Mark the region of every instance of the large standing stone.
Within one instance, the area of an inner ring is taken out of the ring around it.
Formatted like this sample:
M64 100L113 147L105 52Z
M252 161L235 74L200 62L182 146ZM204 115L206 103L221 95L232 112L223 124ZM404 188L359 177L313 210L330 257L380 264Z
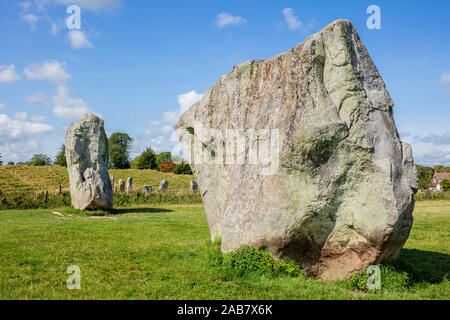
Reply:
M129 193L132 192L132 177L128 177L127 180L126 190L128 194Z
M160 183L159 187L159 191L166 191L168 188L168 182L166 180L162 180Z
M72 205L77 209L83 210L88 209L110 209L113 205L113 195L111 183L107 168L109 154L108 153L108 143L104 128L104 121L92 114L85 114L80 121L71 124L67 130L65 147L66 147L67 166L69 175Z
M382 79L352 24L346 20L338 20L287 52L265 60L246 62L234 67L231 72L221 77L204 95L202 101L190 107L175 127L201 190L212 239L221 238L223 252L235 250L244 244L268 250L273 256L292 259L302 266L307 274L327 280L348 278L354 272L360 272L371 264L395 260L408 237L413 221L414 194L417 189L417 179L410 146L400 141L393 118L393 103ZM224 139L229 132L239 133L238 137L247 136L240 144L234 144L237 139ZM204 131L212 128L218 130L209 136ZM205 150L203 160L199 161L200 150ZM255 165L254 154L259 158ZM269 145L269 152L263 147Z

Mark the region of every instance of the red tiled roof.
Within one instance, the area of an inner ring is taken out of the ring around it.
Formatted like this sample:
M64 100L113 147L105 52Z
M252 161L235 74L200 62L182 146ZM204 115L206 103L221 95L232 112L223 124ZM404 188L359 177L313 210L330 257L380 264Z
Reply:
M436 188L439 183L440 182L435 182L437 183L431 183L429 186L429 187Z
M436 180L441 181L445 179L450 179L450 173L444 172L442 173L435 173L433 177L433 179L438 179Z

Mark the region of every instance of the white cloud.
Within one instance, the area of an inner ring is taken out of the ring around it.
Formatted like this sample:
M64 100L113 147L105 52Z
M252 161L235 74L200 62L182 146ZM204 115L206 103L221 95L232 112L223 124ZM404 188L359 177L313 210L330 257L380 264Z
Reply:
M156 152L165 152L170 150L170 148L168 142L165 137L161 136L156 136L158 137L155 137L150 140L152 149Z
M30 9L31 3L32 2L22 2L18 5L20 5L23 11L28 11Z
M424 136L413 136L409 134L402 134L402 140L403 140L411 144L413 151L414 159L416 164L432 166L440 164L448 166L450 165L450 132L439 134L432 134Z
M54 129L51 125L40 123L34 123L27 121L16 120L12 120L5 114L0 114L0 144L8 142L16 141L39 134L52 132Z
M34 123L43 123L46 119L46 117L44 116L38 115L34 115L30 117L30 121Z
M169 125L166 125L162 127L161 132L164 134L168 134L172 132L173 131L173 127Z
M50 0L34 0L36 6L39 11L43 11L47 10L47 6L50 4Z
M146 148L151 147L156 153L170 151L172 147L170 141L165 137L161 135L155 134L157 135L152 135L154 131L148 130L145 134L139 137L135 137L132 144L131 152L130 153L132 159L142 153Z
M181 107L181 111L182 113L186 111L189 107L198 102L202 99L203 95L198 93L194 90L187 93L178 95L177 100Z
M28 112L16 112L14 116L15 119L21 121L26 121L28 116L27 113Z
M170 123L176 123L178 120L181 114L180 111L171 111L163 113L162 120L163 122Z
M38 64L32 64L24 69L24 73L28 80L46 80L57 84L64 83L71 78L71 75L67 73L65 69L66 63L62 62L54 61L49 62L48 61Z
M8 65L10 66L2 65L0 67L0 82L4 82L11 83L16 81L20 79L20 76L16 73L14 64Z
M34 123L43 123L46 119L46 117L41 115L34 115L30 117L28 116L27 112L16 112L14 115L14 119L18 121L28 121Z
M222 12L217 15L216 19L215 24L218 28L222 28L229 25L239 25L246 24L247 20L240 16L234 16L230 13Z
M450 85L450 73L448 74L442 74L440 80L442 84L446 85Z
M175 142L179 143L179 139L177 134L174 129L171 134L170 140L174 142Z
M37 153L42 153L43 149L45 150L45 145L42 146L41 142L45 135L48 140L48 135L53 133L54 129L51 125L42 123L35 123L31 121L12 120L5 114L0 114L0 148L4 161L22 161L30 159L31 155Z
M22 14L22 19L27 22L30 26L31 30L35 30L36 29L36 25L39 20L39 19L36 15L29 13L27 14Z
M182 114L190 107L201 100L203 96L203 94L198 93L194 90L183 94L178 95L177 99L179 106L179 111L173 111L165 112L162 117L162 122L173 124L171 125L165 125L160 131L166 136L160 136L154 137L151 141L151 145L154 150L161 151L165 151L170 150L174 154L182 155L182 148L177 136L174 130L172 125L177 122ZM167 136L170 134L170 137Z
M25 100L31 103L46 103L47 101L44 94L45 93L39 92L31 94L25 96Z
M189 107L202 99L203 94L199 94L194 90L187 93L178 95L177 99L180 106L180 109L177 111L169 111L164 113L162 117L162 121L168 123L176 123L179 119L180 117Z
M444 145L438 146L431 143L423 143L417 142L412 144L415 161L418 164L433 166L439 164L445 165L446 166L450 165L450 145Z
M110 12L121 7L122 3L122 0L55 0L57 4L58 3L64 5L70 5L74 4L78 5L83 9L93 11L98 13L102 11L110 11Z
M10 140L5 142L0 142L0 146L2 153L2 157L4 160L4 162L11 161L17 162L20 161L26 161L31 158L32 154L40 153L41 151L40 142L41 138L33 137L27 137L27 138L19 140L14 141Z
M85 47L88 48L93 47L92 43L89 41L83 31L79 30L70 30L67 35L69 40L72 47L76 49L80 49Z
M7 109L5 105L2 103L0 103L0 110L6 110Z
M52 99L54 107L53 110L54 115L60 118L68 120L77 120L81 118L85 113L92 112L86 103L80 98L76 98L70 97L70 94L68 88L64 86L58 86L57 90L57 94Z
M285 20L285 22L290 30L295 30L299 29L302 25L302 23L294 14L294 12L292 8L284 8L282 12L284 16Z
M428 135L419 139L420 142L429 143L431 143L435 145L450 145L450 132L446 132L448 133L436 134L434 134Z
M64 27L64 21L62 20L50 20L51 26L50 33L53 35L57 35Z
M178 155L181 150L178 139L174 131L173 124L177 122L182 113L186 111L190 106L202 99L203 94L200 94L193 90L193 91L178 95L177 98L179 106L179 110L166 112L162 115L161 121L153 120L149 121L149 125L159 128L154 129L152 128L147 130L142 136L134 140L133 145L134 155L136 155L149 146L156 152L175 151Z
M57 23L53 22L51 22L51 26L50 33L53 35L57 35L61 29L59 25Z

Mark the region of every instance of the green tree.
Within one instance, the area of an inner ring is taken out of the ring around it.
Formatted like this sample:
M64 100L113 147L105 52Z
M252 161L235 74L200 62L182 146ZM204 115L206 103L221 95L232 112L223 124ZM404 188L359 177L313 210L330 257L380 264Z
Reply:
M129 149L132 142L132 138L126 133L117 132L112 134L108 140L109 150L109 167L116 169L126 169L130 168L129 155Z
M183 162L179 164L175 167L173 173L178 174L184 174L193 175L192 170L189 164Z
M55 159L54 164L55 165L61 166L63 167L67 167L67 164L65 152L65 146L66 145L62 144L61 148Z
M47 166L52 164L51 158L44 154L37 154L33 156L30 161L29 160L26 164L30 166Z
M180 156L175 154L175 155L172 156L172 161L176 163L176 164L180 164L186 161L185 160L184 158Z
M157 166L159 166L162 162L167 161L172 161L172 156L170 152L162 152L157 155Z
M444 167L443 165L435 165L434 168L435 171L438 172L442 172L442 171Z
M158 167L157 162L157 157L153 150L151 148L147 148L146 150L142 152L140 156L136 157L132 162L131 160L131 168L143 170L144 169L150 169L154 170Z
M14 162L10 161L9 163L8 161L8 165L14 165Z
M2 158L1 160L2 156L0 153L0 165L4 164L3 163Z
M416 167L418 175L418 180L419 188L423 189L427 187L431 182L434 172L434 168L418 165L416 165Z
M442 188L443 191L450 191L450 180L446 179L442 180L440 184Z

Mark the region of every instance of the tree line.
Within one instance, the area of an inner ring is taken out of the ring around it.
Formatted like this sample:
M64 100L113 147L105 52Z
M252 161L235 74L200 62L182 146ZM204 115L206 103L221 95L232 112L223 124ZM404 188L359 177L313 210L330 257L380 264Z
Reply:
M111 169L126 169L130 168L143 170L144 169L158 170L164 172L173 172L177 174L193 174L190 166L180 157L169 152L163 152L156 154L151 148L147 148L138 156L130 161L129 151L133 140L129 135L125 133L118 132L112 134L108 140L109 154L109 160L108 167ZM425 189L430 185L434 172L450 172L450 166L437 165L433 167L424 166L420 165L416 165L418 176L418 184L420 189ZM52 165L52 159L44 154L36 154L28 161L24 163L20 162L18 164L33 166L41 166ZM65 147L63 143L60 150L55 158L54 165L63 166L67 166L65 152ZM442 186L450 191L450 181L444 180ZM3 164L1 153L0 155L0 165ZM7 165L14 165L14 162L8 162Z
M189 164L185 163L184 159L177 155L173 155L169 152L162 152L158 154L154 152L151 148L147 148L138 156L130 161L130 156L129 152L133 139L126 133L118 132L112 134L108 140L109 155L108 168L113 169L134 169L145 170L143 169L158 170L164 172L172 172L176 174L193 174ZM35 154L28 162L18 162L19 165L38 166L48 166L53 165L67 167L65 151L65 146L63 143L53 162L50 157L44 154ZM2 156L0 153L0 165L3 165ZM8 165L14 165L14 162L8 162Z
M431 183L433 176L435 172L441 173L444 172L450 172L450 167L441 165L437 165L433 167L429 167L420 165L416 165L418 176L418 184L420 189L426 189ZM443 180L441 184L442 188L443 186L444 191L450 191L450 181L446 180Z

